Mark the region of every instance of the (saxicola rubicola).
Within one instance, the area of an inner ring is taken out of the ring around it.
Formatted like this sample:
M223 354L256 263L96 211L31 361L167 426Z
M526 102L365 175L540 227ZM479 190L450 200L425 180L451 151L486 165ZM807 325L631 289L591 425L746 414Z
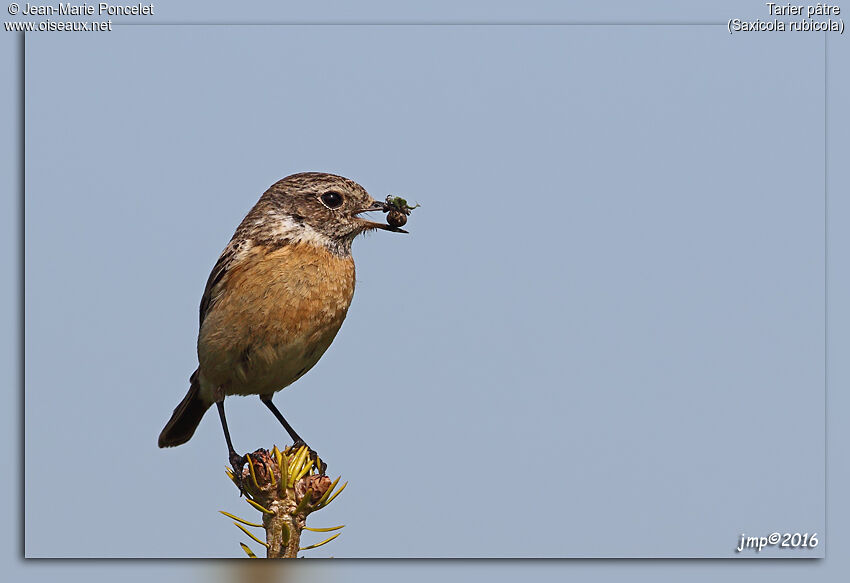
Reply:
M298 445L305 444L272 402L273 394L296 381L314 366L333 341L347 313L355 288L355 265L350 251L356 235L375 229L406 233L400 228L360 218L361 213L385 210L385 204L375 201L360 185L346 178L330 174L311 172L291 175L270 186L243 220L210 273L201 301L198 346L199 367L190 377L190 388L159 436L159 447L174 447L189 441L207 409L216 403L234 471L240 478L245 460L233 448L225 417L224 400L227 395L258 395Z

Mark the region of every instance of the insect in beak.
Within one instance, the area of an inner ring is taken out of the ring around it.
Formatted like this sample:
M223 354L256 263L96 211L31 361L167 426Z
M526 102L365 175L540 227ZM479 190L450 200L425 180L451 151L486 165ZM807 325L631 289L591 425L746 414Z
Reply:
M387 230L388 231L409 234L406 230L383 223L378 223L357 217L364 230L375 229ZM388 211L386 203L375 201L373 204L353 214L358 215L362 213L379 211L384 212Z

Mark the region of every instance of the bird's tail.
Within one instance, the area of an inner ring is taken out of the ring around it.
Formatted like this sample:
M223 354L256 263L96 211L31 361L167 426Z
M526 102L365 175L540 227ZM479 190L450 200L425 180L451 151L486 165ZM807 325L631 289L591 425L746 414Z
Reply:
M204 414L211 404L200 397L200 386L197 369L192 375L190 379L191 386L187 394L175 409L171 417L159 437L158 444L160 448L179 446L186 442L192 437Z

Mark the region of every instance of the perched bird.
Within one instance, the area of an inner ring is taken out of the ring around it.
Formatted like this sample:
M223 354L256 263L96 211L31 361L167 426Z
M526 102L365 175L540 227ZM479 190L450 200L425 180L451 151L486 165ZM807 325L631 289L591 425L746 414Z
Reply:
M350 306L355 286L355 265L350 251L355 236L373 229L406 232L400 228L360 218L361 213L385 210L385 204L375 201L360 185L344 177L310 171L289 176L270 186L243 220L210 273L201 301L198 346L199 365L190 378L190 388L159 436L158 447L174 447L189 441L203 416L213 403L217 405L231 464L240 478L245 460L233 448L225 417L224 400L227 395L257 395L285 428L297 446L305 444L272 402L273 394L296 381L317 363L337 334Z

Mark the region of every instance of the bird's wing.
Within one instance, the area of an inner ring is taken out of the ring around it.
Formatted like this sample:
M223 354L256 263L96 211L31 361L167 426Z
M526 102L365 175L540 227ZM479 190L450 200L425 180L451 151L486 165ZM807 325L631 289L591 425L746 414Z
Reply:
M210 273L200 304L200 320L199 324L202 325L206 316L212 308L219 294L218 286L226 275L236 259L241 247L241 242L232 240L224 250Z

